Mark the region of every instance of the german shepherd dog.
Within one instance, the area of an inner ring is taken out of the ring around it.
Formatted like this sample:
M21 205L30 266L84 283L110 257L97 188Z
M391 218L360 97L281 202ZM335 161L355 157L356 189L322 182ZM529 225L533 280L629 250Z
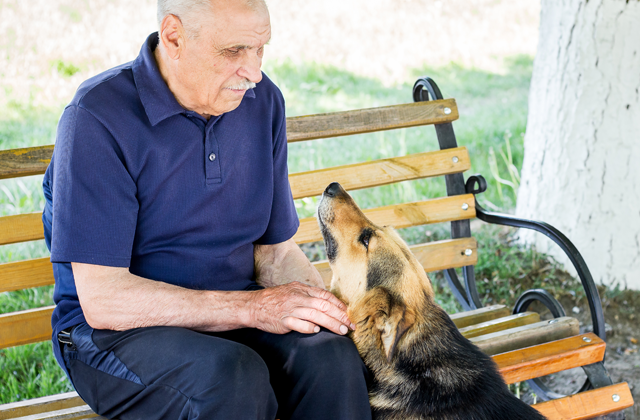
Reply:
M360 354L373 377L369 387L370 400L374 420L544 420L540 413L511 394L492 359L463 337L445 311L436 304L431 283L423 268L394 229L373 224L338 183L332 183L326 188L318 208L318 218L333 276L330 290L348 306L348 315L357 328L351 335Z

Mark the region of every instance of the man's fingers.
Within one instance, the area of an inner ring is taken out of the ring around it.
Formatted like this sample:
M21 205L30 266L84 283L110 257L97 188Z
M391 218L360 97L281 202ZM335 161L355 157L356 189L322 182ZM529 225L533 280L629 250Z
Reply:
M283 319L284 325L291 330L306 334L316 333L320 331L320 327L308 321L295 317L287 317Z
M314 297L318 298L323 299L331 303L343 311L346 311L347 307L346 305L331 293L329 291L322 289L313 287L309 287L309 294Z
M294 317L302 319L323 327L337 334L342 335L346 334L348 331L348 322L346 325L338 320L322 312L312 308L298 308L292 314Z
M327 300L320 298L311 298L305 306L315 309L325 314L343 324L349 328L350 326L353 330L355 327L351 322L348 317L345 311L335 305L331 302Z

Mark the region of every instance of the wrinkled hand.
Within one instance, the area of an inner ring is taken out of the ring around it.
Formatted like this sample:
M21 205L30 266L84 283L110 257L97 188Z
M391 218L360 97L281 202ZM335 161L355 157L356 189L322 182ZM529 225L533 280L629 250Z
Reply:
M355 327L348 318L346 311L346 305L329 292L320 288L305 285L299 282L294 282L283 285L269 288L254 292L254 296L251 302L252 326L265 331L278 334L283 334L293 330L303 333L309 334L320 331L321 326L337 334L343 335L347 333L349 328L354 329Z

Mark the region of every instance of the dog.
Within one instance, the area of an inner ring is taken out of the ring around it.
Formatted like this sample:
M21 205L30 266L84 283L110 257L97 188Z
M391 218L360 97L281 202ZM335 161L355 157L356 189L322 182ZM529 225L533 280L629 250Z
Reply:
M333 276L330 290L348 306L348 315L357 328L350 335L372 376L369 393L373 416L377 420L545 420L540 413L511 394L492 359L463 337L447 314L435 301L432 285L423 268L393 228L377 226L366 217L348 193L337 183L332 183L325 189L318 207L318 219Z

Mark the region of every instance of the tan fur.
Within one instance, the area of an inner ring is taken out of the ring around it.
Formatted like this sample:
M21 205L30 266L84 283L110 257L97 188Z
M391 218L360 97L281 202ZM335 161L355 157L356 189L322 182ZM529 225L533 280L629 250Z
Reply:
M325 192L318 208L318 217L333 274L330 290L348 305L348 315L357 328L350 335L374 379L369 394L375 420L416 419L431 419L444 420L466 418L482 411L481 419L540 419L539 414L512 396L501 378L493 361L462 336L444 310L437 305L431 283L422 266L393 228L377 226L368 220L349 195L337 184L331 184ZM478 395L492 395L481 408L477 404ZM475 384L484 384L481 389Z

